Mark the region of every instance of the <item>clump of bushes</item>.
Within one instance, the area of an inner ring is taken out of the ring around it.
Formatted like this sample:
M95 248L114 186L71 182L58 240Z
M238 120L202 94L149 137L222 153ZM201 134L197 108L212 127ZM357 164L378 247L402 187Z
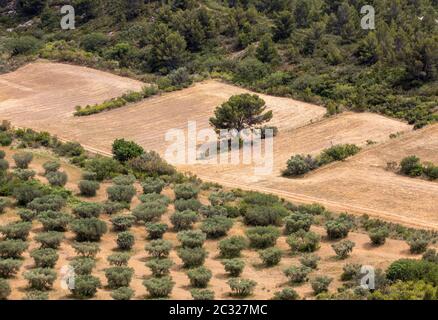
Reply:
M214 300L215 297L214 292L214 291L206 289L191 289L190 292L194 300L203 301Z
M162 238L164 233L168 230L168 225L164 223L149 223L146 225L146 229L148 233L148 239L151 240L158 239Z
M226 235L227 233L231 228L233 224L233 220L229 218L222 216L212 216L214 217L207 218L203 221L201 226L200 229L206 234L208 238L212 238L215 239Z
M199 213L205 217L209 218L215 216L228 216L228 211L226 207L222 206L201 206L199 209ZM182 200L177 200L180 201Z
M85 257L90 257L94 258L100 252L100 248L99 244L92 242L76 242L72 244L72 246L78 255Z
M257 284L255 281L247 279L236 278L232 278L227 282L230 287L231 291L231 295L238 297L245 297L250 296L253 292Z
M410 252L414 254L417 254L425 252L430 242L429 238L423 234L418 232L411 235L407 242L410 248Z
M36 211L28 209L19 209L17 213L22 221L29 222L33 221L37 216L38 214Z
M373 228L368 231L368 234L373 245L380 246L378 245L383 245L386 241L386 239L389 235L389 231L384 227L375 227L377 228Z
M47 174L46 177L50 185L56 187L62 187L66 185L68 178L67 174L64 172L51 172Z
M206 234L203 232L199 230L185 230L187 231L182 231L178 233L177 237L180 242L182 247L187 248L193 248L202 247L206 239Z
M35 266L39 268L54 268L55 265L58 260L59 256L56 249L48 248L43 248L39 249L36 249L31 252L30 256L34 259L35 263Z
M43 167L45 171L44 175L46 176L48 174L53 172L57 172L60 169L61 165L58 161L50 160L52 161L48 161L43 164Z
M309 231L311 226L313 223L313 216L309 214L299 212L295 212L288 216L284 219L285 225L285 235L289 235L296 232L300 230Z
M273 300L282 300L286 301L299 300L299 298L300 298L298 294L294 289L290 288L284 288L284 289L275 293L274 294Z
M283 170L282 175L286 177L294 177L303 175L309 172L318 168L319 166L318 161L310 155L293 155L287 162L286 169Z
M82 202L75 206L74 206L72 211L75 216L79 218L97 218L101 214L103 209L101 205L97 203L86 202Z
M76 275L89 275L93 272L92 271L96 265L96 261L94 258L81 256L77 256L71 261L70 265L73 269Z
M62 197L58 195L53 195L51 194L33 199L27 206L30 209L35 211L39 213L45 211L58 211L62 209L65 205L66 204L66 200Z
M107 232L107 226L105 222L96 218L86 218L82 219L78 219L74 220L71 224L71 229L76 235L76 240L82 242L86 241L89 242L100 241L102 235Z
M61 232L53 231L50 231L46 232L39 233L33 238L36 242L40 243L41 248L46 248L57 249L60 247L61 243L64 238L64 234Z
M183 183L185 184L179 184L175 186L174 191L176 199L186 199L197 198L199 192L199 188L192 184L188 183Z
M6 300L11 293L11 289L9 284L5 279L1 279L0 277L0 300Z
M122 287L129 287L129 285L132 279L132 277L134 273L134 269L128 267L122 266L115 266L105 269L105 275L107 279L108 285L109 288L114 289Z
M149 223L159 219L167 210L166 206L159 202L151 202L149 203L142 203L133 209L132 214L137 220L145 223Z
M198 248L180 248L176 251L179 257L183 262L184 269L185 268L194 268L203 265L205 260L208 255L205 249L197 247Z
M111 221L113 225L113 229L116 231L126 231L130 229L133 225L135 223L136 219L133 215L129 214L121 214L111 217L110 221Z
M355 243L350 240L344 240L342 241L331 245L336 254L339 259L346 259L350 254L352 252L355 245Z
M126 252L120 252L108 256L107 259L107 260L111 266L127 266L130 258L130 254Z
M164 195L155 193L151 193L147 194L143 194L138 196L139 200L144 203L159 203L167 207L168 206L170 202L170 198Z
M156 277L144 280L143 283L151 298L164 298L169 296L170 295L175 284L171 277L167 276L165 277L156 278Z
M99 279L99 278L96 277L88 274L84 275L79 275L75 277L75 281L74 286L72 289L70 289L74 297L82 299L86 299L91 298L95 296L97 292L97 289L101 287L101 283Z
M46 268L35 268L24 273L24 278L28 281L30 289L41 290L41 291L45 290L49 290L52 288L53 284L57 277L56 271L52 269Z
M14 176L23 181L28 181L34 178L36 174L37 173L33 170L27 169L15 169L14 172Z
M114 185L107 188L108 199L111 201L116 202L120 202L131 203L133 197L135 196L136 192L134 186L130 185Z
M305 254L300 258L300 262L302 265L312 269L317 269L318 265L319 260L320 262L320 257L315 254Z
M266 226L271 225L278 226L282 224L282 219L289 214L289 211L281 205L276 205L272 206L251 206L247 207L244 213L244 224L251 226Z
M343 267L343 272L341 275L341 280L344 281L349 281L357 279L357 278L360 274L362 265L358 264L354 264L348 263Z
M351 223L346 219L342 217L339 217L339 218L327 221L325 225L328 238L332 240L345 238L348 234L352 227Z
M212 276L212 272L210 270L203 266L200 267L192 269L187 272L187 276L189 277L190 283L193 287L200 288L206 288Z
M43 227L44 231L57 231L62 232L66 231L68 225L72 219L72 217L68 214L60 212L58 212L50 210L51 211L46 211L41 213L38 215L38 219L41 223Z
M134 235L128 231L126 231L118 233L117 238L117 243L118 249L123 250L131 250L134 244L135 240Z
M16 259L20 258L22 254L26 251L28 247L28 243L22 240L3 240L1 241L0 242L0 256L1 258L10 259L8 258Z
M281 250L277 248L272 247L266 249L259 252L260 258L265 266L270 267L277 265L280 262L282 254Z
M173 225L173 227L175 231L180 231L184 230L191 229L193 224L198 220L198 215L195 211L186 210L186 211L179 212L181 211L176 211L170 218L170 220Z
M128 209L130 208L130 204L117 202L110 201L106 201L102 204L103 212L109 215L112 215L120 212L124 210L124 209Z
M2 233L6 239L14 239L25 240L27 239L29 234L32 227L32 226L31 222L12 222L6 225L0 226L0 233Z
M9 278L15 276L18 272L22 264L22 261L17 259L13 259L7 258L9 259L0 259L0 279L3 278Z
M319 276L312 280L311 281L311 285L315 295L317 295L324 292L327 292L330 284L333 280L332 278L325 276Z
M235 258L231 259L227 259L222 261L222 263L226 272L232 277L237 277L241 275L245 266L245 262L241 259Z
M400 166L400 173L401 173L408 176L414 177L421 176L423 172L423 168L421 164L420 160L417 156L413 155L405 158L401 161Z
M248 247L248 243L247 239L242 236L231 236L231 237L221 240L218 245L221 257L229 259L231 258L235 258L239 257L242 250Z
M125 301L130 300L133 298L134 294L134 290L128 287L121 287L116 289L111 292L111 296L114 300Z
M284 273L291 283L297 284L302 283L308 280L308 275L311 271L311 269L305 266L292 266L284 270Z
M144 149L136 143L132 141L127 141L124 139L116 139L113 143L112 148L112 152L115 159L121 162L125 162L131 159L138 157L144 153ZM130 102L138 101L142 99L142 95L139 93L133 93L126 95L121 99Z
M145 249L149 254L151 256L157 258L164 258L168 256L172 248L173 247L171 242L170 241L161 239L156 239L158 240L153 240L148 242L145 247Z
M16 167L20 169L28 169L29 164L30 164L33 159L33 154L29 152L16 152L12 157L15 162Z
M80 191L80 195L86 197L92 197L96 196L97 190L99 190L100 186L99 182L90 180L80 180L78 186Z
M154 193L159 194L161 193L165 185L165 183L162 179L150 177L148 177L143 180L142 187L144 194L150 194Z
M159 259L155 258L150 260L146 263L147 268L148 267L149 267L154 277L162 277L167 275L170 273L170 269L173 265L174 264L172 260L170 259Z
M298 232L289 236L286 241L290 247L293 252L313 252L319 249L320 237L319 235L311 231L307 232L303 230L299 230Z
M261 249L274 246L277 240L280 235L280 231L276 227L270 226L260 226L258 227L249 228L246 232L246 234L250 242L250 247L257 248Z
M197 199L178 199L174 202L175 210L180 211L184 211L189 210L197 212L201 209L202 205Z

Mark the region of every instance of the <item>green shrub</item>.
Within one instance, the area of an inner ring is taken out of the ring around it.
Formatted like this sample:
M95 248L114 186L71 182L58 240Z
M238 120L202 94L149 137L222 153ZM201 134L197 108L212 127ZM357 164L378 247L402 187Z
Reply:
M146 263L146 266L150 269L154 277L162 277L167 275L170 273L170 269L173 265L174 264L172 260L170 259L159 259L155 258L150 260Z
M95 197L98 189L99 191L100 185L97 181L84 180L80 180L78 186L80 191L80 195L86 197Z
M163 298L168 297L171 293L175 283L172 281L171 277L167 276L168 277L155 278L151 278L143 281L143 284L148 292L150 297L153 298Z
M136 180L135 176L131 174L127 175L120 175L113 178L113 181L114 185L125 186L130 186L134 184Z
M22 260L12 259L0 259L0 278L9 278L15 276L18 272L22 264Z
M67 183L68 177L66 173L64 172L51 172L47 174L46 177L48 181L51 186L59 187L63 187Z
M22 181L28 181L32 179L36 176L36 172L34 170L26 169L15 169L14 172L14 176L15 176Z
M138 196L139 200L144 203L159 203L167 207L171 201L167 196L160 194L154 193L150 193L148 194L143 194Z
M0 160L4 159L6 156L6 152L2 150L0 150Z
M218 245L221 257L226 258L235 258L239 257L242 250L248 247L248 243L247 239L242 236L231 236L231 237L221 240Z
M106 201L102 204L103 212L109 215L114 215L112 214L118 213L124 210L125 209L129 209L131 205L124 203L110 201Z
M273 225L278 226L282 224L282 219L288 215L288 210L279 204L274 206L250 206L245 210L244 217L244 224L252 226L264 226Z
M361 272L361 267L363 266L359 264L355 264L347 263L347 264L343 266L343 272L341 275L341 280L344 281L349 281L354 280L358 278Z
M408 244L410 248L410 252L414 254L417 254L425 252L430 242L430 241L426 236L421 233L413 233L407 241Z
M300 230L309 231L311 226L313 223L313 216L308 214L299 212L295 212L290 215L284 219L285 223L285 235L289 235L296 232Z
M101 214L103 209L101 204L96 203L86 202L82 202L74 206L72 211L75 216L79 218L97 218Z
M293 155L287 162L287 166L285 170L283 170L282 175L286 177L294 177L303 175L307 173L312 170L318 169L318 163L316 159L309 155L305 156L306 155Z
M0 242L0 257L3 258L9 259L10 258L16 259L20 258L22 254L26 251L28 247L28 243L22 240L3 240L1 241Z
M208 198L212 206L222 206L229 202L231 202L235 200L235 194L231 192L219 191L217 192L212 192L209 196Z
M85 218L83 219L77 219L73 221L70 225L72 230L76 235L76 240L81 242L88 241L100 241L102 235L107 232L107 226L105 222L96 218Z
M304 254L300 259L301 264L312 269L317 269L318 265L319 260L320 262L320 257L314 254Z
M245 232L250 242L250 247L257 248L261 249L271 247L275 245L277 240L280 235L280 231L276 228L272 226L262 226L250 228Z
M86 162L85 167L87 171L92 172L96 174L96 180L101 181L112 178L115 175L121 172L122 167L118 161L105 157L96 157Z
M59 162L58 161L50 160L52 161L48 161L43 164L43 167L45 171L44 175L46 175L49 173L53 172L57 172L60 168L61 166Z
M56 146L54 150L56 154L60 156L72 158L73 157L77 157L82 155L85 151L83 147L77 142L67 142L65 143L60 143Z
M150 223L146 225L146 229L148 233L148 239L151 240L158 239L162 238L164 234L168 229L168 225L164 223Z
M222 206L201 206L199 209L199 213L205 217L209 218L215 216L222 216L227 217L228 215L228 211L226 207ZM183 200L186 201L191 201L189 200ZM182 200L178 200L176 201L180 201Z
M372 244L377 246L379 245L383 245L386 241L386 239L389 235L387 228L383 227L376 227L378 228L374 228L368 231L368 234L372 243Z
M17 213L19 215L21 220L25 222L30 222L34 220L37 216L37 212L29 209L19 209Z
M158 178L148 177L143 180L142 187L144 194L148 194L155 193L160 194L165 186L165 182L162 180Z
M197 268L189 270L187 273L188 278L189 276L190 283L193 287L200 288L206 288L212 276L212 272L210 270L203 266Z
M96 257L96 256L100 251L100 249L99 244L91 242L76 242L72 244L72 246L78 255L85 257Z
M351 225L346 221L344 219L338 218L339 219L334 219L326 222L326 225L325 225L327 233L328 238L332 240L337 239L345 238L348 234L351 229Z
M206 289L191 289L190 292L194 300L203 301L205 301L214 300L215 296L214 291Z
M305 266L292 266L284 270L284 273L291 283L297 284L302 283L308 280L308 275L311 271L311 269Z
M325 276L319 276L312 280L311 279L311 284L314 294L317 295L324 292L327 292L330 284L333 280L332 278Z
M206 234L208 238L212 238L215 239L226 235L233 225L233 221L229 218L222 216L212 216L214 217L207 218L203 221L201 226L200 229Z
M30 231L32 227L32 223L30 222L12 222L6 225L0 226L0 233L2 233L6 239L16 239L25 240L28 238Z
M116 289L111 293L111 297L115 300L125 301L130 300L133 298L134 294L134 290L128 287L121 287Z
M260 258L263 262L264 265L269 267L273 266L278 265L281 259L282 254L281 250L277 248L272 247L266 249L259 252L260 256Z
M111 221L113 225L113 229L116 231L126 231L130 229L134 223L135 223L136 219L133 215L129 214L121 214L111 217L110 221Z
M96 265L96 261L94 258L83 256L79 256L74 258L73 259L70 264L70 265L73 269L76 275L90 275L95 267Z
M59 256L57 253L56 249L48 248L42 248L40 249L36 249L32 251L31 250L30 256L34 259L35 263L35 266L39 268L54 268L58 260Z
M147 243L145 247L145 249L149 254L151 256L157 258L164 258L168 256L173 246L171 242L170 241L161 239L156 239L158 240L153 240Z
M30 183L25 183L18 186L13 190L13 195L16 199L19 205L23 205L24 206L26 205L35 199L42 196L43 193L40 187L38 185Z
M429 249L423 254L422 258L423 260L431 262L438 263L438 254L435 249Z
M11 293L11 289L8 283L5 279L0 279L0 300L6 300Z
M134 269L132 268L121 266L114 266L103 270L105 271L105 275L107 279L108 285L109 288L114 289L122 287L129 287L129 285L131 281L134 274Z
M257 284L255 281L247 279L236 278L232 278L227 281L227 282L230 287L231 291L231 295L238 297L246 297L251 295Z
M193 211L187 210L182 212L176 211L170 218L170 220L173 225L174 230L177 231L191 229L193 224L198 220L198 214Z
M339 259L346 259L350 254L352 252L355 245L355 243L349 240L344 240L342 241L331 245L336 254Z
M358 153L361 149L357 146L353 144L339 144L341 145L336 145L322 151L322 152L319 158L319 165L323 165L336 161L342 161L349 157L354 155Z
M25 297L24 296L23 300L32 300L39 301L48 300L49 298L49 296L47 292L46 291L34 290L29 290L31 291L27 291Z
M285 288L280 291L274 293L273 301L274 300L282 300L286 301L291 300L289 301L295 300L299 300L299 298L300 298L298 294L294 289L290 288Z
M159 202L151 202L149 203L142 203L133 209L132 213L134 217L135 217L137 221L141 221L145 223L149 223L157 220L167 211L167 207L166 206Z
M4 212L6 208L9 204L10 202L6 199L0 198L0 214L4 213Z
M149 151L151 152L146 152L140 156L129 161L128 166L136 175L143 176L145 175L150 176L157 176L168 175L170 176L176 173L175 168L162 159L158 153L154 151Z
M82 174L82 179L88 181L96 181L97 179L97 174L95 172L85 171Z
M62 232L50 231L48 232L43 232L38 234L33 238L36 242L40 243L41 248L48 248L57 249L60 247L61 243L64 238L64 234Z
M423 167L423 171L424 175L430 179L430 180L434 180L438 179L438 166L435 165L431 163L425 163Z
M27 206L29 209L34 210L39 213L45 211L59 211L65 206L66 202L64 198L58 195L56 195L50 194L52 195L48 195L41 197L36 198L31 201Z
M114 156L114 159L119 160L117 161L125 162L129 160L137 157L143 154L144 153L144 149L133 141L127 141L123 139L118 139L116 140L115 140L112 146L112 152Z
M420 162L420 159L414 155L405 158L401 161L400 166L400 172L405 175L407 175L413 177L417 176L421 176L423 172L423 168Z
M0 146L9 146L11 145L13 140L10 134L6 132L0 132ZM1 159L3 159L2 157Z
M131 250L135 242L135 239L133 234L127 231L122 232L118 233L117 240L117 245L120 250Z
M193 268L201 266L204 262L206 258L208 255L205 249L201 248L197 247L199 248L179 248L177 251L179 257L183 262L184 269L185 268Z
M178 199L174 202L175 210L178 211L184 211L189 210L197 212L201 208L202 204L196 199Z
M136 189L131 185L115 185L107 188L107 192L109 200L115 202L122 202L131 203L132 199L136 194Z
M242 259L235 258L231 259L223 260L222 263L226 272L232 277L237 277L241 275L245 266L245 262Z
M74 288L70 289L74 297L78 298L83 299L93 298L96 294L97 293L97 289L101 287L101 284L100 279L91 275L80 275L76 277L75 278Z
M6 46L11 53L12 56L23 55L28 55L33 53L39 49L40 45L40 41L36 38L29 35L21 36L17 38L11 38L7 41ZM17 8L22 12L30 12L41 11L42 7L44 4L40 1L24 1L22 0L17 3Z
M8 161L4 159L0 159L0 173L8 170L9 168L9 163Z
M110 265L113 266L127 266L130 258L131 257L129 253L125 252L120 252L108 256L107 259Z
M187 248L191 248L202 247L206 239L206 234L203 232L199 230L188 230L186 231L182 231L178 233L177 237L180 242L182 247Z
M186 199L197 198L199 192L199 188L192 184L186 183L182 184L175 185L175 186L174 190L176 199Z
M29 152L17 152L11 157L14 159L16 167L22 169L27 169L29 165L33 159L33 154Z
M425 282L433 284L434 286L438 285L438 266L436 263L423 260L405 259L401 259L396 261L395 261L390 265L386 271L386 276L388 280L393 281L401 280L402 281L411 281L424 280Z
M52 288L53 284L57 277L56 271L52 269L42 268L35 268L24 273L24 278L28 281L30 289L41 290L49 290Z
M243 203L248 205L259 206L271 206L280 203L280 199L275 195L268 194L252 191L248 192L246 192L243 196Z
M67 230L66 229L72 218L69 214L59 212L51 211L46 211L44 212L43 212L38 215L38 219L41 223L43 226L44 231L58 231L62 232Z

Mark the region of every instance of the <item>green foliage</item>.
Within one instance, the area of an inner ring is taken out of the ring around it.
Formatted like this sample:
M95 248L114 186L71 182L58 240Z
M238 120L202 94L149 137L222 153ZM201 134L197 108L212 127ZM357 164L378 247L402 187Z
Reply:
M411 236L407 242L410 248L410 252L414 254L422 253L425 252L430 242L430 239L424 235L420 233L416 233Z
M162 238L164 233L168 230L168 225L163 223L150 223L146 225L146 229L148 233L148 239L153 240Z
M273 248L268 248L259 252L260 258L265 266L270 267L277 265L278 265L281 259L282 255L282 251L278 248L272 247Z
M305 254L300 258L300 262L302 265L312 269L317 269L318 265L318 263L321 259L320 257L315 254Z
M190 292L192 296L193 300L197 300L202 301L214 300L215 295L214 292L214 291L206 289L191 289Z
M328 238L332 240L335 239L339 239L347 237L348 234L352 227L350 222L345 219L341 217L339 217L339 218L327 221L325 225Z
M409 156L403 159L400 164L400 172L403 174L414 177L419 176L423 173L423 169L419 158L413 155L414 156Z
M230 287L231 291L231 295L238 297L245 297L250 296L253 292L257 284L255 281L247 279L237 278L233 278L227 281L227 282Z
M299 284L304 282L308 280L308 275L311 271L311 269L305 266L292 266L284 270L284 273L291 283L295 284Z
M141 221L145 223L147 223L155 221L159 219L167 210L166 206L161 203L157 201L153 202L145 203L140 204L136 207L133 209L132 214L136 219L137 221Z
M80 191L80 195L83 196L88 197L92 197L96 196L97 189L98 191L100 187L100 184L96 181L84 180L80 180L78 186Z
M303 230L299 230L299 231L289 236L286 241L290 247L293 252L313 252L319 249L320 245L320 236L312 231L307 232Z
M114 215L112 214L118 213L125 209L129 209L130 208L130 204L117 202L110 201L106 201L102 204L103 210L103 212L109 215Z
M0 279L0 300L6 300L11 293L11 289L9 284L8 283L5 279Z
M199 230L188 230L186 231L182 231L177 234L177 238L180 242L182 247L187 248L191 248L202 247L206 239L206 234L203 232Z
M153 176L172 175L176 173L176 171L174 167L161 158L159 154L154 151L149 151L151 152L146 152L140 156L129 161L127 166L133 171L136 176Z
M58 161L52 160L48 161L43 164L43 167L45 171L44 175L46 176L47 174L52 172L56 172L60 169L61 165Z
M368 234L373 245L380 246L378 245L383 245L386 241L386 239L389 235L389 231L384 227L379 227L381 228L374 228L369 230L368 233Z
M82 256L74 257L70 264L74 271L76 275L90 275L95 267L96 265L96 261L94 258Z
M88 241L100 241L102 235L107 232L107 226L105 222L96 218L85 218L83 219L78 219L74 220L71 224L71 229L76 235L76 240L81 242Z
M164 195L155 193L150 193L148 194L143 194L138 196L139 200L144 203L150 203L157 202L167 207L170 203L171 202L170 198ZM177 200L180 201L182 200Z
M309 155L305 156L306 155L293 155L287 162L287 169L283 170L282 175L286 177L294 177L303 175L309 172L309 171L317 169L319 165L316 159Z
M285 225L285 235L289 235L296 232L300 230L309 231L312 224L314 220L312 216L308 214L299 212L294 212L288 216L284 219Z
M325 276L319 276L314 279L310 281L314 294L317 295L324 292L327 292L330 284L333 280L332 278Z
M118 233L117 238L117 243L118 249L123 250L131 250L135 242L135 239L133 234L127 231L122 232Z
M188 210L197 212L201 208L202 204L196 199L179 199L174 201L175 210L180 211L184 211Z
M161 277L166 276L170 273L170 269L173 265L174 264L172 260L170 259L159 259L155 258L150 260L146 263L146 265L151 271L153 276L156 277Z
M356 280L359 276L361 271L361 267L363 267L359 264L354 264L348 263L343 266L343 272L341 275L341 280L343 281L347 281Z
M282 219L289 213L287 209L280 205L274 205L272 206L250 206L245 210L244 217L244 221L246 225L255 226L264 226L273 225L278 226L282 224Z
M171 242L167 240L159 239L155 240L153 240L148 242L145 247L145 249L149 254L151 256L157 258L164 258L168 256L173 246Z
M336 161L342 161L349 157L354 155L358 153L361 149L355 145L353 144L339 144L323 150L320 156L319 157L319 165L323 165Z
M68 214L60 212L53 211L49 210L51 211L45 211L41 213L38 215L38 219L42 225L45 232L46 231L59 231L61 232L66 231L68 225L72 219L72 217Z
M378 300L436 300L437 298L436 291L436 287L423 281L406 281L408 282L397 281L397 282L383 289L373 292L371 299Z
M134 186L130 185L114 185L107 188L108 198L110 201L117 202L122 202L131 203L132 199L136 194L136 190Z
M395 261L390 265L386 271L386 276L388 280L395 281L397 280L406 281L423 280L428 283L432 283L435 287L438 283L438 266L436 263L424 260L404 259L399 260Z
M35 266L39 268L54 268L55 265L58 260L59 256L57 253L56 249L48 248L42 248L40 249L36 249L31 252L30 255L34 260L35 262Z
M95 173L97 181L102 181L106 179L110 179L122 170L119 162L113 159L105 157L96 157L86 162L85 167L87 171Z
M271 120L273 116L272 111L266 111L266 106L265 101L256 95L244 94L232 96L229 100L221 105L222 106L216 108L214 117L210 118L210 123L215 130L226 129L235 129L240 131L246 128L251 128L257 125L260 125Z
M4 213L4 212L6 208L10 203L7 199L0 198L0 214Z
M32 226L31 222L12 222L6 225L0 226L0 233L2 233L6 239L26 240L32 227Z
M94 258L100 251L100 247L98 243L90 242L73 242L72 246L77 254L84 257L89 257Z
M124 252L120 252L108 256L107 259L110 265L113 266L127 266L130 258L130 253Z
M235 258L231 259L223 260L222 263L226 272L232 277L237 277L241 275L245 266L245 262L242 259Z
M66 202L64 198L60 196L51 194L41 197L35 198L26 206L30 209L35 211L39 213L46 211L58 211L65 206Z
M0 159L0 173L8 170L9 168L9 163L8 161L4 159Z
M203 221L201 226L200 229L206 234L208 238L212 238L215 239L226 235L227 233L231 228L233 224L233 220L229 218L222 216L212 216L214 217L207 218Z
M93 298L97 292L97 289L101 287L101 283L99 279L99 278L86 274L88 275L80 275L76 277L75 276L75 281L74 288L71 289L73 296L80 299L84 299Z
M172 280L171 277L167 276L168 277L152 278L143 281L143 284L147 290L151 298L164 298L169 296L170 295L175 284Z
M165 185L165 182L162 180L158 178L148 177L143 180L142 186L144 194L150 194L155 193L160 194L163 189Z
M102 211L102 207L101 205L97 203L87 202L81 202L73 207L72 213L77 217L80 218L98 218Z
M133 215L129 214L120 214L114 216L110 219L113 225L113 229L116 231L126 231L130 229L134 223L135 223L136 219Z
M39 243L40 243L42 249L43 248L48 248L57 249L60 247L61 243L64 238L64 234L62 232L50 231L48 232L42 232L35 235L34 240Z
M176 199L182 199L189 200L187 199L197 198L199 192L199 188L192 184L188 183L183 183L185 184L176 184L174 190Z
M49 290L52 288L53 284L57 277L56 271L52 269L42 268L35 268L24 273L24 278L28 281L30 289L41 290Z
M193 287L198 288L206 288L212 276L212 272L210 270L203 266L200 267L192 269L187 272L187 276L189 277L190 283Z
M134 274L134 269L128 267L122 266L114 266L103 270L105 271L105 275L107 279L108 285L109 288L114 289L122 287L129 287L129 285Z
M16 275L18 272L22 264L22 260L12 259L8 258L10 259L0 259L0 279L3 278L10 278Z
M3 240L1 241L0 242L0 257L3 258L7 259L11 258L16 259L20 258L22 254L26 251L28 247L28 243L22 240Z
M255 227L247 229L246 234L250 242L250 247L261 249L271 247L275 245L277 240L280 235L280 231L276 228L272 226L258 226L260 227Z
M175 231L179 231L191 229L192 225L198 220L198 214L193 211L187 210L182 212L176 211L170 218L170 220L173 225L173 227Z
M179 257L183 262L184 269L185 268L193 268L201 266L204 262L208 254L204 248L200 248L198 247L196 248L179 248L177 251Z
M133 298L134 294L134 290L128 287L121 287L116 289L111 292L111 297L115 300L121 300L123 301L130 300Z
M299 298L300 298L298 294L294 289L290 288L285 288L280 291L274 293L273 301L274 300L282 300L286 301L299 300Z
M123 139L118 139L116 140L115 140L112 146L112 152L113 154L115 159L122 162L125 162L129 160L137 157L144 153L144 149L133 141L127 141ZM128 102L130 102L129 99L128 97Z
M37 173L33 170L27 169L15 169L14 171L14 175L19 179L23 181L28 181L34 178L36 174Z
M5 132L0 132L0 146L9 146L11 145L13 140L12 137L9 133ZM0 160L4 160L3 158L0 158Z
M331 245L336 254L339 259L346 259L353 250L355 243L350 240L344 240L342 241Z
M38 50L41 45L41 43L39 40L32 36L28 35L29 36L24 36L17 38L9 38L6 44L6 46L8 50L11 54L12 56L29 55L33 54ZM35 1L39 1L41 0L37 0ZM25 0L20 0L23 1Z
M23 300L38 301L48 300L49 299L49 295L46 291L34 290L28 290Z
M28 169L29 164L30 164L33 159L33 154L29 152L17 152L11 157L14 159L16 167L22 169Z
M248 242L246 238L242 236L231 236L231 237L221 240L218 245L221 257L229 259L231 258L235 258L239 257L242 250L248 247Z

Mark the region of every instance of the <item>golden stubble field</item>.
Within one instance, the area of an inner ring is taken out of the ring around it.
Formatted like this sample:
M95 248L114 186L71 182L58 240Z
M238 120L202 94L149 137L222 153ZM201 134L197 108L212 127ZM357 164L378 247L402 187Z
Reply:
M274 193L297 203L319 202L331 209L339 212L346 211L357 214L364 214L417 227L438 229L438 183L404 177L385 170L387 162L400 160L409 154L417 154L425 161L438 161L438 125L413 132L410 126L399 121L369 113L346 113L330 118L324 118L325 111L322 107L285 98L260 95L275 114L271 124L279 127L280 133L274 142L274 169L271 175L257 177L251 165L228 166L199 164L179 166L182 170L191 171L204 179L221 183L228 186ZM158 96L118 109L87 117L72 117L75 106L95 103L120 95L128 90L138 90L144 85L140 82L87 68L55 63L37 62L28 65L12 73L0 76L0 119L9 119L14 125L48 131L64 139L77 141L94 151L109 153L113 139L124 137L137 142L147 149L155 150L163 154L168 144L165 140L165 133L170 129L186 129L188 121L196 121L198 129L206 128L214 109L233 95L249 91L211 79L197 84L187 89ZM354 143L365 148L362 152L344 162L329 165L299 179L286 179L279 175L290 155L301 153L317 154L324 148L339 143ZM390 139L389 134L400 132L404 134L395 139ZM373 141L377 144L368 145L366 141Z

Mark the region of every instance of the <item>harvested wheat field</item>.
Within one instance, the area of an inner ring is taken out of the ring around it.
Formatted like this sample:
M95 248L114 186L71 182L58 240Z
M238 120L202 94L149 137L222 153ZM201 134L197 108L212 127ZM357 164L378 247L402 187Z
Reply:
M433 160L437 153L437 133L436 126L412 133L410 125L372 113L346 113L330 118L324 118L325 108L285 98L260 95L275 115L270 124L277 126L280 132L274 143L274 169L271 175L256 176L252 166L237 166L192 164L178 168L193 172L202 178L235 187L255 189L276 194L299 203L319 202L338 212L346 211L358 214L363 213L401 223L429 228L438 228L438 217L436 213L438 200L438 183L404 177L385 171L386 163L390 161L400 161L406 154L415 153L427 160ZM108 154L115 138L125 138L135 141L147 149L163 153L170 142L165 142L165 133L170 129L187 129L187 121L195 121L198 129L209 127L208 120L215 108L233 95L249 91L211 79L186 89L153 97L136 104L86 117L73 117L74 107L99 102L127 91L140 89L142 84L133 80L86 68L54 63L36 62L11 73L0 76L0 97L8 97L0 102L0 118L10 120L14 125L47 131L67 140L78 141L90 150ZM339 143L353 143L366 148L360 154L344 162L330 165L299 179L286 179L279 176L291 154L317 154L323 149ZM389 134L405 133L401 138L390 140Z
M388 239L384 245L378 247L371 245L369 238L366 234L351 231L347 238L356 244L351 256L344 260L337 259L331 246L335 241L326 240L324 228L313 225L312 230L322 236L321 247L316 253L321 258L317 269L310 274L309 279L323 275L333 278L330 288L333 292L344 284L340 278L345 264L350 263L368 265L385 270L394 261L401 258L417 258L420 256L409 253L409 247L405 241ZM250 299L270 299L274 293L291 285L282 270L293 265L300 265L300 254L292 253L286 242L286 236L282 236L278 239L276 247L282 250L282 258L280 264L269 268L264 267L256 249L245 249L242 253L242 258L246 264L242 277L256 281L257 287ZM130 252L131 256L128 266L135 270L130 286L135 292L134 299L144 299L149 296L142 282L152 274L145 265L150 258L144 248L147 242L145 225L133 225L131 230L135 237L135 244ZM104 234L99 244L101 250L96 257L96 264L92 274L100 279L102 285L93 299L111 299L111 290L107 286L107 281L104 270L110 266L107 260L108 256L119 251L116 244L117 232L112 229L109 215L103 213L100 217L108 226L108 232ZM208 255L204 265L212 271L212 278L207 289L213 290L217 299L230 299L230 289L227 282L230 278L224 270L218 248L218 243L222 238L217 240L207 240L204 245ZM23 274L34 268L34 261L29 252L39 247L34 237L43 231L39 221L34 221L28 240L30 245L22 257L22 265L16 275L8 280L12 290L10 299L23 299L28 291L28 283ZM172 299L191 299L189 278L187 276L187 269L183 268L181 259L177 255L176 249L179 245L176 232L170 228L164 235L164 239L172 241L174 247L169 257L174 263L170 273L173 279L175 286L170 297ZM48 292L50 299L73 299L71 292L61 286L61 269L66 266L77 256L72 246L75 240L74 232L67 231L58 251L59 258L54 268L59 278L54 282L53 289ZM112 184L108 182L102 183L97 195L90 198L79 197L77 186L81 176L80 170L61 160L61 171L68 173L69 181L65 187L81 200L91 202L101 202L107 199L105 189ZM46 180L42 175L44 171L42 163L56 158L43 150L31 150L34 154L34 159L29 167L38 173L37 179L46 184ZM293 286L302 298L314 299L313 291L309 282ZM0 215L0 226L20 219L15 210L8 208L4 214ZM246 226L242 223L241 219L237 219L227 236L245 235ZM160 220L170 226L170 217L175 210L172 204ZM12 156L16 151L1 147L7 154L6 159L13 165ZM207 204L209 191L202 191L199 198L202 203ZM171 188L166 188L162 193L173 200L175 196ZM134 198L131 209L141 202ZM137 195L141 194L141 188L137 185Z

